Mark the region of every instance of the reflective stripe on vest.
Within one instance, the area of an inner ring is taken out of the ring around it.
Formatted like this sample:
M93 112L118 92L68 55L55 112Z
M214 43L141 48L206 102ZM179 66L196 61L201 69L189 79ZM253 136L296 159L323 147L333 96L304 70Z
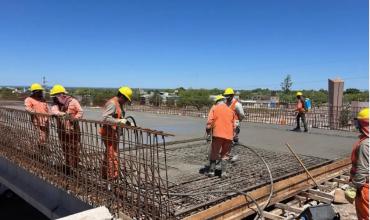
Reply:
M231 105L230 104L229 108L236 113L235 114L237 120L239 120L239 116L235 111L236 107L236 104L239 102L235 99L233 99Z
M111 102L115 105L117 117L119 120L122 116L122 110L120 105L118 101L118 98L116 97L113 98L108 101Z
M112 98L106 103L106 107L110 101L112 103L115 105L116 111L113 117L116 118L120 119L122 116L122 110L118 101L118 98L116 97ZM110 129L116 130L117 126L113 125L112 126L104 125L99 130L100 135L104 136L108 135L108 130L112 130ZM108 128L110 127L111 129Z

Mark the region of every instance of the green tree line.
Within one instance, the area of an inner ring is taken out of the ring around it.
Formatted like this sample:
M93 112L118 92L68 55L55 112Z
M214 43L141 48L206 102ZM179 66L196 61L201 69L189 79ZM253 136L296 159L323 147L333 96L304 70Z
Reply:
M203 107L212 105L212 102L209 98L210 95L215 95L222 94L223 90L217 89L185 89L181 87L176 89L152 90L156 94L150 99L150 103L154 105L161 105L161 101L159 97L159 91L172 93L177 89L179 98L176 102L176 106L180 107L193 106L200 110ZM67 88L68 92L73 96L79 97L83 105L87 105L102 106L110 98L117 94L117 89L111 88ZM272 96L278 96L280 101L284 103L291 103L296 101L295 95L296 91L283 91L281 90L277 91L261 88L250 90L238 90L239 98L243 100L260 99L268 99ZM352 101L369 101L369 95L368 91L363 91L353 88L349 88L344 91L344 95L343 99L344 103L349 103ZM319 105L328 102L328 91L322 89L320 90L304 90L302 91L305 97L310 98L315 105ZM0 88L0 99L5 100L21 100L28 96L30 92L22 93L14 93L11 89L5 88ZM140 96L139 89L133 89L133 103L140 103ZM175 102L171 100L166 104L169 106L174 106Z

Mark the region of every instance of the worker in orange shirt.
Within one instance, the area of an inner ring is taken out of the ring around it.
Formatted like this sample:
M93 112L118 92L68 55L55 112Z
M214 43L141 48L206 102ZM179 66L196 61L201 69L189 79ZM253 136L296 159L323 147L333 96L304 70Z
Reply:
M226 105L223 99L219 99L215 105L211 109L209 113L206 127L206 131L209 136L212 131L212 142L210 160L210 166L208 174L211 177L215 175L215 168L217 159L221 159L221 178L227 177L227 165L229 157L232 142L234 134L235 121L236 117L234 112Z
M369 108L365 108L359 112L355 121L356 126L359 130L361 134L358 141L354 144L351 157L352 167L350 173L350 180L351 182L357 190L356 193L355 203L358 219L365 220L369 219L369 156Z
M295 128L291 131L296 131L300 132L301 131L300 126L300 120L302 120L304 127L304 132L308 132L307 124L305 114L306 116L306 111L304 107L304 100L303 93L301 92L297 92L296 95L297 101L296 108L294 111L297 113L296 118L296 124L297 122L296 128Z
M31 118L33 125L37 131L38 135L38 146L42 153L41 154L37 153L39 159L41 159L40 155L45 157L46 143L48 138L49 132L49 121L47 116L37 115L33 113L49 114L49 108L44 97L44 89L39 83L35 83L30 86L31 95L25 99L24 103L26 111L32 114Z
M65 174L70 175L75 174L79 162L80 144L81 139L80 134L80 128L78 122L74 119L81 119L83 115L83 111L80 104L77 99L67 94L67 92L62 85L57 84L51 89L50 94L53 100L53 104L51 110L52 114L58 117L57 122L58 132L58 136L61 143L65 159Z
M223 94L225 96L226 100L226 105L234 112L236 117L235 120L234 132L232 149L233 149L233 146L239 143L240 124L241 122L245 117L245 115L244 110L242 105L235 97L235 93L233 89L231 88L226 88ZM236 162L238 159L238 155L236 154L231 149L231 154L229 160L232 162Z
M118 178L119 166L118 154L119 136L119 131L115 125L103 125L100 130L100 132L103 141L106 148L105 151L103 164L102 171L102 177L105 179L113 180ZM124 120L125 112L122 106L127 103L131 102L132 92L131 88L125 86L120 88L119 89L117 95L109 100L105 105L103 116L103 121L118 124L122 124L131 125L130 122L125 119Z

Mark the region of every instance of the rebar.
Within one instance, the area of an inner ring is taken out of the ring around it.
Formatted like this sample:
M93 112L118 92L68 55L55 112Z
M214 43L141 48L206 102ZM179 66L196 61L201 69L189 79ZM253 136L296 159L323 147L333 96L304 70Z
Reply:
M168 193L168 183L165 138L169 135L160 131L83 119L77 120L40 114L31 114L24 111L4 107L0 107L0 155L57 187L65 190L76 197L93 206L105 205L116 217L120 211L135 219L169 219L173 214ZM112 129L111 133L103 135L99 132L101 128ZM108 150L107 145L112 145L116 152Z

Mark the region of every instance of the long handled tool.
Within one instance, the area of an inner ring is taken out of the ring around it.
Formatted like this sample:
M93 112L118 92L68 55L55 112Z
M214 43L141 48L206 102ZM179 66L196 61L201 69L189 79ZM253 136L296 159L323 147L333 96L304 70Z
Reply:
M308 175L312 180L316 186L320 189L320 187L313 177L307 169L301 160L298 156L293 150L289 144L287 142L286 145L289 150L294 156L298 161Z

